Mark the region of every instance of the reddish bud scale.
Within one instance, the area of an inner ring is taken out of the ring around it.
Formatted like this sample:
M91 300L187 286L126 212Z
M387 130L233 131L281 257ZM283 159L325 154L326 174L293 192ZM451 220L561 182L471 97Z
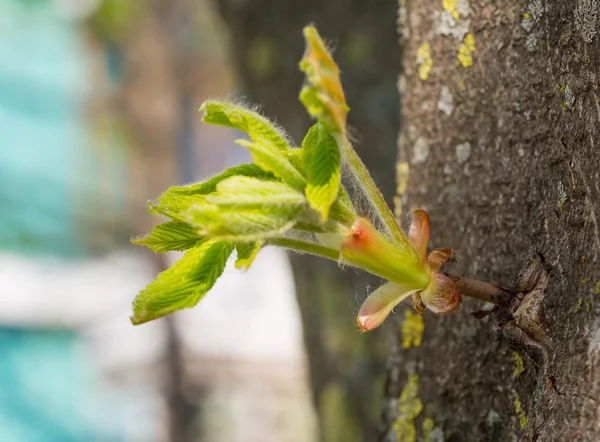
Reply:
M433 271L431 277L431 281L427 288L420 293L422 301L433 313L442 314L453 312L458 308L462 300L462 297L460 292L454 283L446 276L436 271Z

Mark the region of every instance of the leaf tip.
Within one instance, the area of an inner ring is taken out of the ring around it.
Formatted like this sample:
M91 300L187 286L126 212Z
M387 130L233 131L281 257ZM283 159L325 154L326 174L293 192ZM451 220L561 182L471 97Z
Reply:
M131 324L135 326L140 325L148 321L148 320L141 318L135 315L133 315L129 317Z

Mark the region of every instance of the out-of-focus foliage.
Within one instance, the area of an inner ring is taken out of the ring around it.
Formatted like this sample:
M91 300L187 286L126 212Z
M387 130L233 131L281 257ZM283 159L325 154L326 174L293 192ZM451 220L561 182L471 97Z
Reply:
M137 0L103 0L97 10L90 18L90 25L98 34L101 39L111 42L117 42L125 38L134 27L136 22L143 18L144 12L147 8L144 7L144 2Z

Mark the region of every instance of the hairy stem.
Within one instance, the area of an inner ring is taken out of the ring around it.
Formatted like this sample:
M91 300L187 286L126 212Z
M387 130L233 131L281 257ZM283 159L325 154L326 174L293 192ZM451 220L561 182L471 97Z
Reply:
M407 240L398 223L393 213L387 204L361 159L355 151L347 138L340 134L334 136L343 153L343 156L351 170L355 178L359 183L361 188L364 190L369 201L377 213L380 220L384 223L392 237L397 244L406 244Z
M462 277L449 273L444 274L450 279L451 279L463 295L490 303L497 304L504 293L503 289L495 285L489 283Z
M305 253L326 258L338 262L340 257L340 251L326 247L319 244L293 239L287 238L272 238L266 241L267 244L281 247L293 250L298 252Z

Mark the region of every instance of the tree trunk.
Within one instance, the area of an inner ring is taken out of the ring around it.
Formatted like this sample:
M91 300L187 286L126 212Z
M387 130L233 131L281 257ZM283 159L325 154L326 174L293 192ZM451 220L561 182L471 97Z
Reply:
M233 55L244 93L252 102L261 104L265 115L276 118L299 144L311 123L297 97L303 80L298 63L304 51L302 27L314 22L326 38L333 39L336 57L343 71L343 79L351 109L349 121L359 138L357 149L391 203L394 187L394 164L399 112L396 85L399 62L395 24L396 5L392 2L376 1L295 1L261 0L247 2L219 0L220 10L231 30ZM376 439L380 419L386 343L382 332L360 335L353 318L369 284L374 287L380 284L379 280L349 271L343 272L334 264L313 257L293 256L299 305L303 320L313 394L320 420L321 440L329 442L371 441Z
M458 261L451 272L474 278L511 284L517 274L540 258L547 272L547 285L542 274L531 288L518 287L520 307L509 317L505 311L478 321L469 314L483 306L466 298L458 312L440 318L426 312L421 345L418 332L419 318L398 314L387 326L392 334L384 416L381 434L383 440L518 441L600 440L600 224L600 92L599 3L591 0L469 1L400 1L403 71L399 82L402 99L400 160L410 163L410 181L403 198L405 209L421 207L429 211L432 224L432 246L456 248Z

